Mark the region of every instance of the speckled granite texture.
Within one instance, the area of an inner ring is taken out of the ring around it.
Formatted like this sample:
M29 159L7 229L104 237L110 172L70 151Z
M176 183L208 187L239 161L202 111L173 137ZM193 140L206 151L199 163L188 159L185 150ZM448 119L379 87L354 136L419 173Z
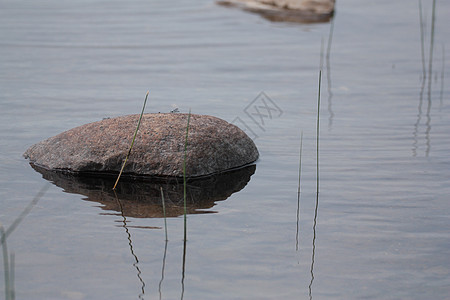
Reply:
M129 115L104 120L80 126L67 131L31 146L23 155L32 163L49 170L60 170L72 172L119 172L128 151L140 115ZM202 176L240 167L257 160L259 155L258 151L253 141L239 128L221 119L212 116L192 114L190 121L186 165L186 175L190 177ZM183 177L183 169L185 138L188 114L170 113L168 114L144 114L134 145L124 170L124 174L128 174Z

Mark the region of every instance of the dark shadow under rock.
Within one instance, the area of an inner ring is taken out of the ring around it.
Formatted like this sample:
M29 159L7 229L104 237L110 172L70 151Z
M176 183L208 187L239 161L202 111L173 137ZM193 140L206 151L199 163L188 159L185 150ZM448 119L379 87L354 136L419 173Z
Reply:
M124 176L119 182L116 188L116 193L112 190L115 180L113 176L99 176L99 174L78 174L66 172L52 171L30 164L36 171L42 174L43 178L61 188L67 193L77 194L85 196L83 200L96 202L100 204L100 208L106 212L104 214L122 215L126 217L145 218L159 218L164 217L160 187L163 189L167 217L176 217L184 214L184 190L182 178L163 178L143 176L136 177ZM205 177L187 179L187 214L215 213L207 209L213 208L217 201L223 201L246 186L256 169L256 165L250 165L237 169Z

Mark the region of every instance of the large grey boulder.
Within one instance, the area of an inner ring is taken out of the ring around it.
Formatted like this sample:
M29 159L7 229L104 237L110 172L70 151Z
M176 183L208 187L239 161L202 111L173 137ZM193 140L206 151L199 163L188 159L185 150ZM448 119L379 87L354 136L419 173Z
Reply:
M326 22L330 20L334 13L335 4L335 0L220 0L216 2L221 5L238 6L248 11L255 12L272 21L281 21L305 23L322 22Z
M118 173L127 154L139 119L139 115L130 115L104 120L80 126L64 132L32 146L24 153L24 157L29 159L31 163L49 170L76 172ZM243 166L258 159L259 153L253 141L239 128L221 119L212 116L192 114L190 119L186 163L186 176L191 177L204 176ZM170 113L166 114L144 114L141 123L133 148L124 169L124 174L137 175L170 176L177 177L183 176L184 149L188 114Z

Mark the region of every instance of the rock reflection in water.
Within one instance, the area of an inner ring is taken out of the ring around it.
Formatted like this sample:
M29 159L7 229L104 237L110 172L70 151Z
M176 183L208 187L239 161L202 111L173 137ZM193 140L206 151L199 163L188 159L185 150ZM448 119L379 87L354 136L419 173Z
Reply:
M42 174L43 178L51 182L68 193L80 194L87 197L82 199L100 203L103 210L116 212L114 214L138 218L158 218L163 217L163 213L160 186L163 190L165 202L166 217L176 217L184 214L183 187L183 180L179 178L128 177L121 177L114 193L112 189L116 178L112 176L102 176L91 174L77 174L51 171L32 165L35 170ZM213 211L203 211L214 206L216 201L222 201L244 188L255 171L256 165L250 165L239 169L205 177L187 179L187 214L215 213Z
M273 22L286 22L307 24L316 23L326 23L331 21L334 15L334 1L322 1L322 4L309 1L304 1L301 10L297 5L297 9L293 8L290 9L288 4L284 1L277 2L278 1L271 1L251 0L219 0L215 2L219 5L231 7L239 7L246 11L259 14L266 19Z

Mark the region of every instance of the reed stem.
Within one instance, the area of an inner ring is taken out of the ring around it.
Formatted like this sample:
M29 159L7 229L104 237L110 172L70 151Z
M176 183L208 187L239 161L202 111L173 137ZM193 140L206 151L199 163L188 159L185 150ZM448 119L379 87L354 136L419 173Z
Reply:
M316 192L319 193L319 134L320 114L320 100L321 88L321 84L322 70L319 70L319 74L318 93L318 99L317 118L316 138L316 177L317 185Z
M186 186L187 188L186 181L186 170L187 150L188 138L189 130L189 126L191 114L191 110L189 110L188 118L187 123L186 130L185 143L184 152L183 173L183 188L184 208L184 241L186 241L187 237L187 193Z
M296 241L296 251L298 251L299 241L299 231L300 211L300 204L301 184L301 173L302 155L302 151L303 135L303 131L301 131L301 141L300 145L299 164L299 174L297 202L297 222Z
M301 141L300 145L299 160L299 172L298 189L298 194L300 194L301 190L301 172L302 156L302 152L303 136L303 129L301 132Z
M145 108L145 107L149 93L149 91L147 91L144 102L141 114L140 115L137 125L132 141L131 145L123 163L120 171L116 181L114 185L113 190L115 190L125 166L125 165L132 150L135 140L138 130L140 126L141 121Z

